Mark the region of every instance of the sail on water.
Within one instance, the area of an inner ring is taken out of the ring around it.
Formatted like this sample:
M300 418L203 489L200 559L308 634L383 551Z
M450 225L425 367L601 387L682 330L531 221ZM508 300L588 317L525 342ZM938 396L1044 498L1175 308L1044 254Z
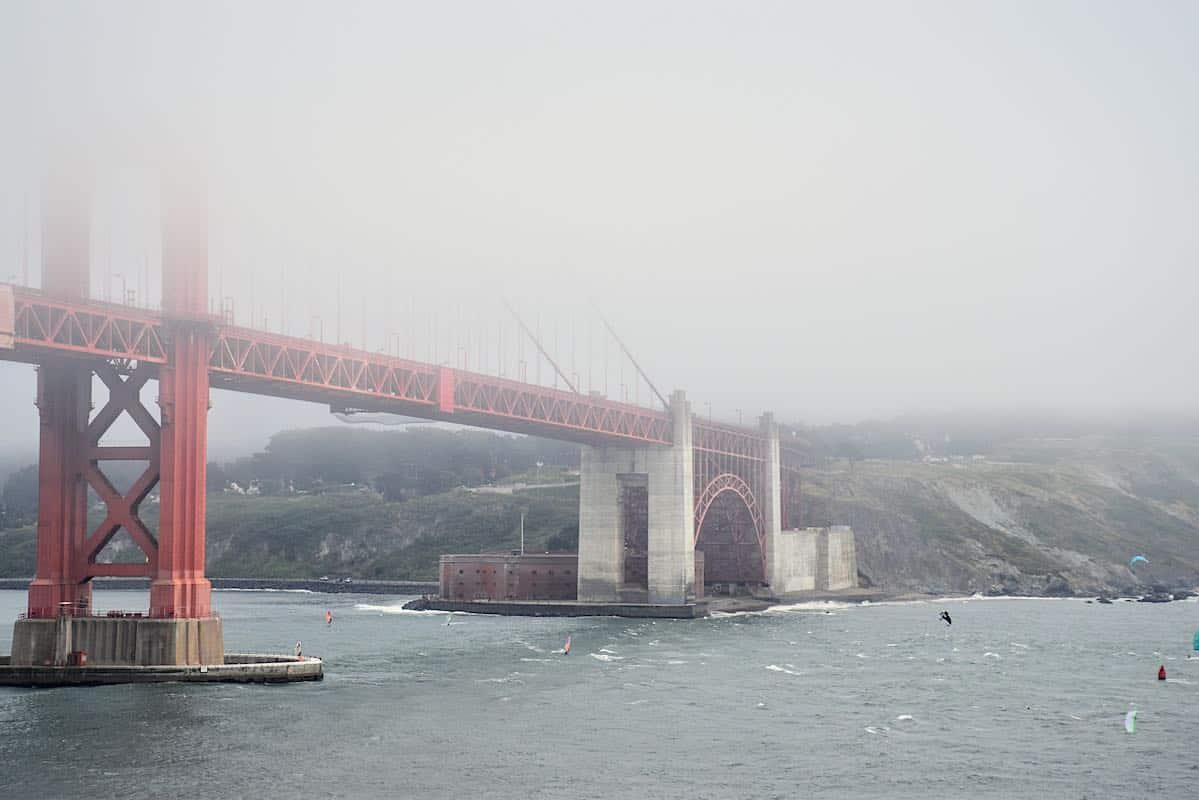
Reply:
M1134 710L1127 712L1124 722L1125 731L1130 734L1135 733L1136 725L1137 710Z
M565 642L563 650L563 655L569 655L571 647L571 637L572 636L568 635Z

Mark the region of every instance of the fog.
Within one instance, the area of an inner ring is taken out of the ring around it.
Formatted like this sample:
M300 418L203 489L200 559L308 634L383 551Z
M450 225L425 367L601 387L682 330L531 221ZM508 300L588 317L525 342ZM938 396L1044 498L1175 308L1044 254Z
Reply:
M1188 3L639 3L485 2L469 3L39 4L5 1L0 11L0 281L40 283L38 212L42 176L69 152L90 158L93 199L92 295L158 303L158 177L182 158L204 159L210 202L210 285L214 310L230 299L238 322L514 375L523 359L529 380L554 381L501 305L508 298L581 388L650 405L655 398L594 317L601 308L662 392L684 388L698 413L747 422L766 408L791 421L845 422L906 412L1034 409L1135 415L1193 411L1199 396L1199 338L1195 334L1199 114L1199 6ZM210 427L215 452L259 447L279 427L334 423L327 408L214 392ZM0 363L0 448L34 452L37 428L32 367Z

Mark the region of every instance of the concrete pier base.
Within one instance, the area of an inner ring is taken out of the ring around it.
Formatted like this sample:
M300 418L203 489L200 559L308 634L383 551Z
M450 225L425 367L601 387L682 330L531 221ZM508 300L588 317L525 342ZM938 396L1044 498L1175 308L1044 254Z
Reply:
M0 686L39 688L70 686L89 686L136 683L189 682L279 683L323 680L323 662L320 658L249 654L222 654L222 663L210 665L107 666L64 666L14 665L7 656L0 656Z
M709 612L704 602L680 604L615 603L575 601L491 601L487 600L461 601L429 598L410 601L404 605L404 609L423 611L433 610L460 613L486 614L508 616L551 616L558 617L603 616L658 619L692 619L706 617Z
M220 665L225 663L222 620L215 617L196 619L159 619L140 617L76 617L65 616L53 619L21 619L14 624L11 666L63 667L68 664L72 653L84 652L89 666L181 666Z
M826 528L811 528L781 531L775 538L771 591L778 596L815 592L831 592L857 589L857 567L854 535L850 526L834 526Z
M649 605L685 605L695 600L694 505L692 430L690 407L683 392L675 392L671 401L673 444L668 447L583 447L581 452L577 599L581 602L619 604L638 599ZM643 490L648 530L644 589L627 574L625 516L622 505L624 495L634 487Z

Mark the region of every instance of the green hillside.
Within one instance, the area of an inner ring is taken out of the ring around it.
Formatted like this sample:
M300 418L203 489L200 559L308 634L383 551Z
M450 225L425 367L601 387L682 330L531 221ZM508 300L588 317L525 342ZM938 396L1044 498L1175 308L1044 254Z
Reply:
M935 422L910 420L798 430L793 439L805 452L801 513L804 525L850 524L855 528L861 575L875 586L892 591L1043 593L1088 593L1199 585L1199 436L1190 429L1105 430L1057 424ZM318 577L325 574L385 579L433 579L441 553L509 550L517 547L520 513L525 511L527 549L574 549L577 532L577 448L526 438L429 430L402 432L324 429L279 433L262 454L209 468L208 572L223 577ZM36 508L36 482L18 470L5 486L9 527L0 529L0 578L32 575L35 555L31 508ZM118 536L103 557L121 561L138 557L130 541ZM156 497L150 496L142 515L152 530L157 524ZM1144 554L1150 561L1131 572L1127 563L1133 554ZM134 479L131 473L111 475L118 485ZM532 490L524 484L569 484Z

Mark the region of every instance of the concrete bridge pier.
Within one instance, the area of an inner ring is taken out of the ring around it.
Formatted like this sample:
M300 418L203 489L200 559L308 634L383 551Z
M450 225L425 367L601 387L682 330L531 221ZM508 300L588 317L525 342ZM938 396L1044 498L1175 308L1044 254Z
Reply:
M578 599L585 602L646 602L658 604L684 604L695 598L694 543L694 497L691 411L683 391L676 391L670 400L674 443L667 447L647 445L643 447L582 447L579 530ZM643 515L648 521L645 595L626 576L626 526ZM629 507L644 502L644 508Z
M760 416L759 425L766 442L762 487L763 496L760 500L764 533L765 581L773 587L782 586L786 567L784 548L782 540L781 463L779 428L772 413L768 412Z

